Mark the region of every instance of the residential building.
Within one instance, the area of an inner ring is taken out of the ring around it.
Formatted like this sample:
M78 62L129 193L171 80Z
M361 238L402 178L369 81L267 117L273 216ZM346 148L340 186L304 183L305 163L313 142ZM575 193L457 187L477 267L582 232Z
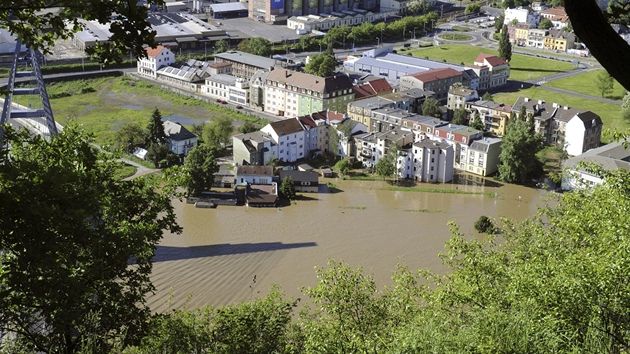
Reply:
M267 71L271 71L275 65L275 60L273 59L260 56L239 51L229 51L227 52L215 54L215 63L230 63L232 66L232 75L249 80L258 70Z
M338 145L336 151L337 151L336 155L342 157L356 156L356 148L352 137L357 134L365 133L367 131L367 127L362 123L346 118L339 122L331 123L331 129L333 128L338 137ZM330 147L331 151L334 147L332 144ZM333 131L329 130L329 135Z
M436 100L446 100L450 86L456 83L462 83L462 72L449 68L443 68L441 69L435 69L404 76L401 79L400 87L402 91L416 88L434 92Z
M412 152L411 158L413 159L413 174L408 177L423 182L431 182L444 183L449 182L453 179L454 153L453 148L450 144L429 140L424 140L419 142L414 143L411 148Z
M328 111L323 111L321 112L315 112L309 115L298 117L298 119L305 129L305 142L306 152L309 157L316 157L324 153L328 152L328 137L329 125L326 123L328 119Z
M466 104L466 110L473 112L469 117L473 120L475 115L474 112L478 112L480 118L484 123L484 129L496 135L501 136L505 135L507 126L513 109L511 105L508 105L491 101L478 100L476 101L471 101Z
M213 76L220 74L232 75L232 64L228 62L216 62L214 63L213 63L208 66L210 75Z
M433 140L445 142L453 146L454 150L454 168L459 170L472 172L474 172L468 169L468 157L469 147L472 142L483 137L483 132L466 126L453 124L449 124L434 128L434 135L430 138Z
M168 66L175 62L175 57L173 52L169 49L159 44L156 48L145 48L147 56L138 60L137 63L137 70L138 74L152 78L157 80L158 70Z
M602 125L601 117L590 111L583 111L573 114L573 112L565 112L568 114L562 114L564 110L560 110L558 121L564 120L568 118L565 125L564 140L564 147L567 153L574 156L579 155L593 148L599 147L601 141Z
M492 88L504 85L506 84L510 74L510 67L508 63L504 60L494 55L481 53L477 57L473 63L478 67L487 67L489 71L488 88Z
M498 166L500 162L499 156L501 152L502 138L495 138L485 137L480 139L473 141L469 148L468 157L468 172L483 176L488 176L498 171Z
M545 38L548 34L548 30L542 29L533 28L529 29L528 34L526 46L534 48L538 48L540 49L544 48L544 40Z
M242 105L247 105L249 96L249 83L244 79L235 77L231 75L221 74L217 74L217 75L206 78L205 85L201 85L201 92L210 96L211 97Z
M338 74L325 78L309 74L283 69L275 69L268 74L265 84L265 111L281 116L290 117L297 117L319 111L330 110L345 112L348 103L354 101L353 85L349 77L343 74Z
M293 181L293 185L296 192L304 192L317 193L319 184L318 181L318 173L314 171L285 170L284 169L279 171L279 178L282 183L286 177L290 177Z
M197 136L178 123L177 123L168 120L163 122L164 130L170 150L173 153L179 155L187 156L190 151L196 146L197 146L198 140Z
M528 23L516 23L518 24L514 25L514 30L513 43L518 46L525 46L527 43L530 29L534 26Z
M448 92L447 101L447 108L451 110L455 110L461 108L465 108L466 102L478 100L479 98L477 91L475 90L468 89L464 87L451 87Z
M565 52L569 49L575 48L575 42L576 38L574 33L562 30L550 30L548 34L544 37L543 44L543 48L547 50L552 50L560 52Z
M368 98L377 96L381 94L387 93L391 93L393 90L392 86L389 84L385 78L381 78L369 81L365 83L358 85L354 86L355 100L360 100Z
M272 122L263 127L260 131L270 135L275 144L273 151L275 158L281 161L288 162L294 162L307 156L305 137L305 129L297 118L288 119Z
M588 164L595 165L601 168L605 171L611 171L619 169L623 169L630 170L630 152L621 142L615 142L589 150L574 157L569 158L564 162L563 167L566 172L563 175L562 185L561 186L563 190L579 189L602 184L604 181L604 177L597 174L592 170L587 167Z
M504 14L504 24L512 23L511 22L516 19L518 23L527 23L531 24L535 26L539 23L539 18L538 14L526 8L520 7L515 8L511 8L505 9Z
M371 130L371 123L372 111L386 107L395 107L396 102L393 101L380 96L373 97L348 103L347 109L347 113L350 119L357 121L363 124L368 127L368 132L372 131Z
M256 131L250 133L234 135L232 138L233 152L233 158L234 164L238 166L243 165L265 165L273 158L275 158L274 152L276 143L272 138L270 134L265 133L261 131Z
M253 75L250 80L250 87L249 92L250 96L249 97L250 107L259 110L264 110L265 92L265 84L269 71L257 70Z
M237 167L236 178L236 184L240 186L248 185L267 185L272 184L273 180L273 170L272 166L241 165Z
M555 7L549 8L542 11L540 13L541 18L545 18L550 19L555 29L561 29L567 26L571 22L563 6L557 6Z

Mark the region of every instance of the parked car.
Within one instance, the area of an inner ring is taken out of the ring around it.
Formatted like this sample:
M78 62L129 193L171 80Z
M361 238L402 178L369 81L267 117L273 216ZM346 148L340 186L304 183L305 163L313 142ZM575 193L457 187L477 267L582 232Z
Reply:
M239 105L238 105L234 108L239 109L243 109L243 106Z

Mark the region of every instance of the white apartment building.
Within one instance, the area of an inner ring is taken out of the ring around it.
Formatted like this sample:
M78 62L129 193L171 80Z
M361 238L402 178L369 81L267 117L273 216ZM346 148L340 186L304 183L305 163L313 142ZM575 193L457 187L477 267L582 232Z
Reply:
M436 182L443 183L451 181L453 177L453 162L454 154L453 147L449 144L426 139L422 141L414 143L412 147L410 156L412 160L412 170L407 178L412 178L419 181L426 182Z
M158 75L158 70L163 67L171 65L175 62L175 54L169 49L160 45L155 48L145 48L147 56L137 61L137 70L138 74L156 79Z
M274 150L273 153L276 159L286 162L294 162L307 156L306 147L308 146L305 140L305 129L297 118L291 118L270 123L261 129L261 132L269 134L276 144L272 146Z

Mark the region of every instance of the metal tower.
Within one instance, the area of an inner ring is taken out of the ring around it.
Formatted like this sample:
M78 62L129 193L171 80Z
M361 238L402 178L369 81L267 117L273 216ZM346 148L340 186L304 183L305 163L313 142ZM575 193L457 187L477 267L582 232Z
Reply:
M22 59L20 56L21 44L21 40L17 38L14 56L8 79L7 91L0 120L0 138L3 134L2 125L9 122L10 119L19 118L24 118L29 119L29 123L39 131L41 135L50 136L58 135L57 127L55 122L39 64L43 54L36 50L27 47L27 53ZM13 101L14 95L40 95L42 109L32 109L29 107L14 106ZM37 82L35 87L16 88L16 78L22 78L29 77ZM28 64L32 70L28 71L18 71L18 64Z

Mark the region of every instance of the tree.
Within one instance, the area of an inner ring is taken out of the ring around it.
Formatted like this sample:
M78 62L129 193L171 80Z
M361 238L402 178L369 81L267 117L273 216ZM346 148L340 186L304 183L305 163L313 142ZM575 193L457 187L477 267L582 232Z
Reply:
M352 165L348 158L344 158L340 160L334 165L334 167L342 176L346 176L349 170L351 169Z
M162 118L160 111L156 108L153 113L151 117L147 128L148 132L147 137L147 145L153 144L162 145L166 143L166 136L163 123Z
M229 44L226 40L222 39L218 41L217 41L215 45L215 53L221 53L225 52L229 50Z
M547 30L553 28L553 24L551 20L547 18L542 18L538 26L539 29L543 29Z
M206 123L204 122L202 122L198 124L193 124L191 131L192 133L196 135L198 139L198 143L203 143L203 131L205 127Z
M147 9L150 5L161 4L156 0L149 0L145 6L137 6L128 2L105 1L99 0L86 0L79 5L73 0L64 0L52 2L35 2L23 3L6 0L1 0L0 5L0 23L25 43L29 43L30 47L42 49L48 53L54 45L54 40L58 38L68 39L76 32L83 28L80 19L91 20L105 24L109 23L108 30L111 34L107 41L97 42L95 46L86 48L87 53L96 57L103 63L120 62L130 50L135 56L147 56L143 46L156 47L155 34L148 19Z
M260 56L269 57L272 53L272 43L268 39L261 37L251 37L253 38L246 39L242 41L238 44L238 49L245 52Z
M311 38L309 35L301 35L299 41L300 46L302 49L302 51L306 51L307 50L311 47L312 43Z
M485 233L490 234L494 233L495 229L494 223L493 222L490 218L484 215L483 215L479 217L479 219L475 222L474 226L476 230L480 233Z
M604 71L602 71L597 75L595 83L598 91L599 91L602 97L604 97L612 92L614 83L614 79L613 78L608 72Z
M193 148L185 159L184 162L184 182L183 184L187 191L187 194L193 196L199 196L202 192L210 190L212 188L214 181L214 175L219 171L219 167L216 161L216 152L214 148L204 144L205 145L199 145Z
M492 94L491 94L487 91L483 94L482 98L483 100L488 101L494 102L494 98L493 98Z
M499 33L502 29L504 25L504 21L505 17L503 13L498 16L496 16L495 21L495 33Z
M452 122L453 124L462 125L468 125L469 121L468 117L468 113L463 107L455 110L454 113Z
M623 98L621 108L622 117L626 122L630 122L630 91L627 91Z
M137 122L134 122L123 125L116 133L116 141L119 149L121 149L127 153L130 154L134 152L136 148L143 146L147 139L146 133L141 124Z
M166 167L170 165L176 161L176 157L171 151L169 147L165 144L150 143L147 149L147 153L145 157L148 161L152 162L156 167Z
M508 62L511 60L512 52L512 48L511 44L509 40L509 36L508 32L507 25L504 25L502 30L501 33L499 43L499 57L503 59Z
M473 118L469 125L474 129L476 129L480 131L485 131L485 125L482 118L480 116L479 111L475 110L475 112L473 116Z
M388 153L381 157L375 166L375 172L384 178L394 176L397 172L397 167L396 169L398 150L396 144L392 142Z
M214 119L211 123L206 125L202 134L204 143L208 145L217 149L223 149L227 146L230 141L231 136L233 131L233 125L232 121L229 117L221 116Z
M471 3L467 5L465 9L465 14L473 14L471 13L477 14L481 13L482 10L480 5L475 3Z
M322 77L328 77L332 76L335 70L337 63L333 57L326 53L321 53L310 57L309 61L306 65L304 69L305 72L314 75Z
M238 131L243 134L254 132L259 130L259 129L258 125L249 121L246 121L243 125L238 128Z
M0 150L0 243L0 321L3 333L12 332L28 352L76 353L88 342L92 352L108 352L114 342L127 343L137 338L150 312L145 303L145 295L154 290L150 277L155 248L164 231L180 232L166 188L161 190L147 178L123 182L114 177L116 162L107 154L98 152L92 145L91 136L69 124L59 135L48 141L39 137L5 128L4 141L14 147L25 147Z
M289 200L294 200L296 197L296 192L293 179L291 176L285 176L282 181L280 188L280 192L281 196Z
M429 10L430 6L430 4L423 0L413 0L408 3L407 7L407 11L411 14L421 14L425 13Z
M502 146L502 150L499 157L500 161L498 178L509 183L525 183L532 177L540 173L542 166L536 155L543 147L543 137L539 134L531 134L529 126L526 121L518 119L511 121L503 138Z
M341 138L340 139L339 133L336 126L331 126L328 130L328 145L329 149L335 159L338 155L339 155Z
M432 98L427 98L422 104L421 111L422 109L422 115L434 117L441 118L441 113L439 108L440 106L439 102L436 99Z

